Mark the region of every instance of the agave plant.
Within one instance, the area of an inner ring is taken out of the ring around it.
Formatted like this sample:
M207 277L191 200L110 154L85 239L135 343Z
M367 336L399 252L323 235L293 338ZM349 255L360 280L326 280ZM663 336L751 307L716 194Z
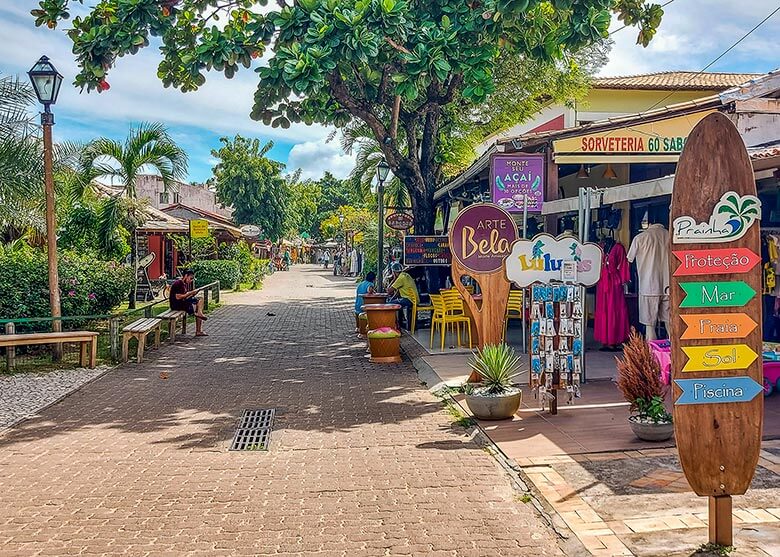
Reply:
M474 353L473 359L468 362L470 367L479 374L481 379L482 393L490 395L498 395L508 393L512 388L512 377L519 368L520 360L513 348L506 344L498 344L496 345L486 345L480 350Z

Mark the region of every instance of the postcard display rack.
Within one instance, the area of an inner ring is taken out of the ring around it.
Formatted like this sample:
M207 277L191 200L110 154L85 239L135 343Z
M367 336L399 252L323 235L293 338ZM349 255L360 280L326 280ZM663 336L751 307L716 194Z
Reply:
M580 386L584 368L583 345L583 332L585 328L584 308L585 292L582 286L572 284L554 283L537 283L531 286L530 369L530 385L541 404L542 409L549 408L550 414L556 414L558 400L557 389L567 392L567 403L572 405L573 399L581 397Z

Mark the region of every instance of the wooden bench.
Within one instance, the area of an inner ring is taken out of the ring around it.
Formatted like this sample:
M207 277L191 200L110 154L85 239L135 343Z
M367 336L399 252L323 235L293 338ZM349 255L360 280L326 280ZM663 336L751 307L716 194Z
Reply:
M162 320L157 318L143 318L135 321L124 328L122 332L122 360L127 363L128 359L129 342L131 338L137 338L137 364L142 362L146 341L146 336L153 331L155 335L154 347L158 348L160 344L161 326Z
M169 342L174 342L178 320L182 319L182 334L186 334L187 322L187 313L182 310L168 310L156 316L156 317L167 322Z
M58 344L67 342L80 343L80 365L92 368L96 367L98 333L89 331L68 331L66 332L55 332L20 334L8 334L0 335L0 347L12 347L30 345L53 344ZM9 358L9 367L12 367L11 358Z

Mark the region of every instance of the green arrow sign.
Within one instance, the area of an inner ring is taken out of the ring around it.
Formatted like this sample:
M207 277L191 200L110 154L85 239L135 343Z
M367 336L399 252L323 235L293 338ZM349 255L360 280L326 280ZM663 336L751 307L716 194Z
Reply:
M733 282L694 282L678 283L685 292L687 297L680 303L680 308L695 308L742 307L756 295L756 291L743 281L735 281Z

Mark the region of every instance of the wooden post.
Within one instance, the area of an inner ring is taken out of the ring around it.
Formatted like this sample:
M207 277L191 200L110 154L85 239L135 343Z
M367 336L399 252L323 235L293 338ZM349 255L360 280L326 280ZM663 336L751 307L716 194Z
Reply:
M204 303L203 308L205 312L209 309L209 290L208 288L203 290L203 295Z
M219 282L220 281L217 281L216 286L213 292L214 296L214 299L215 303L220 303L220 290L221 286Z
M552 146L547 148L546 157L546 171L545 194L545 202L553 201L559 199L558 167L553 159ZM557 223L557 215L553 214L544 217L544 231L553 236L558 236Z
M111 356L114 361L118 361L120 358L120 323L121 319L118 317L113 317L109 319L109 328L110 346Z
M147 305L144 309L144 317L147 318L151 318L152 316L152 309L151 305Z
M53 174L53 151L52 128L54 121L54 117L46 104L45 112L41 114L41 120L43 132L43 147L45 190L47 250L49 297L52 320L52 332L60 332L62 329L58 266L56 227L56 215L55 194ZM53 361L57 362L61 360L63 347L61 343L52 344Z
M723 546L733 546L732 509L732 499L729 494L724 496L709 496L709 543Z
M6 349L6 355L7 369L10 373L15 367L15 347L9 345ZM10 335L11 334L15 334L15 327L14 323L10 322L5 324L5 333Z

